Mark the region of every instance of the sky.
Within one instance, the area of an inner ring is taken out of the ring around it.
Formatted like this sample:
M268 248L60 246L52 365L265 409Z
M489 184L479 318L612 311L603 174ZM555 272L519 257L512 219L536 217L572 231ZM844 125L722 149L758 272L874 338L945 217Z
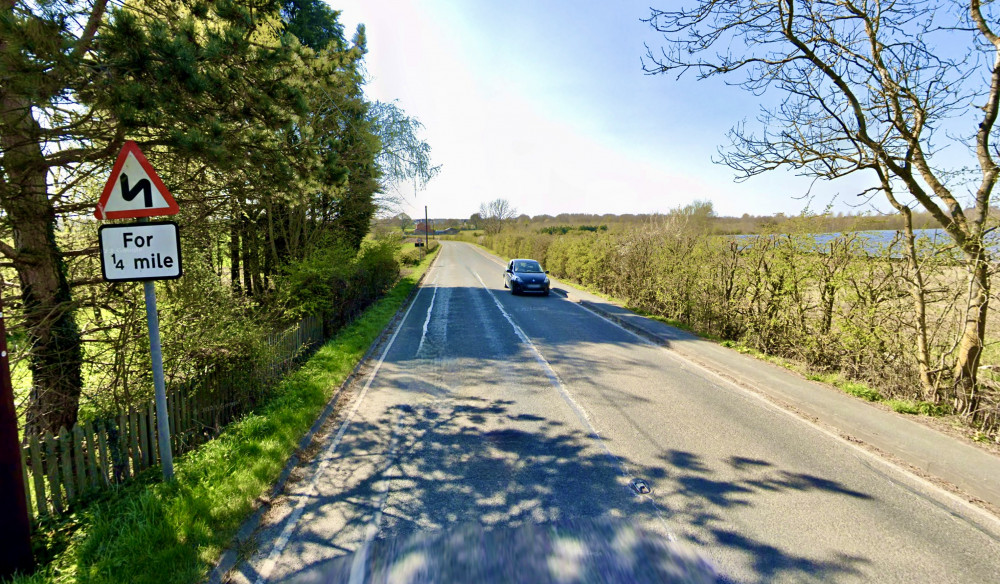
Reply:
M858 180L820 184L780 171L737 183L732 169L716 163L719 147L728 144L727 131L742 120L753 120L759 109L758 97L718 81L643 74L642 59L648 46L660 47L660 36L640 19L648 17L650 0L327 0L340 14L349 39L358 23L365 23L368 46L366 95L372 100L393 101L424 125L422 136L432 149L432 159L442 170L422 191L402 185L403 211L414 217L423 216L425 204L432 218L469 218L483 203L498 198L508 199L519 213L530 215L569 213L617 214L662 213L697 200L710 200L719 216L797 214L806 209L857 212L874 210L856 197L864 184ZM659 0L666 7L675 0Z

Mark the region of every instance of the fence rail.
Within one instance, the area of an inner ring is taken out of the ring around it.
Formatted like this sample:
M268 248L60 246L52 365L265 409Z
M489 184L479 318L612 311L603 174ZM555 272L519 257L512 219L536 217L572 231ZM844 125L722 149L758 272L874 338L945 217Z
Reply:
M64 513L76 501L129 479L160 462L154 405L152 399L143 406L114 416L82 422L68 430L63 428L59 433L27 436L22 446L22 473L29 512L35 518ZM324 339L324 319L320 316L311 316L283 332L267 337L268 355L263 359L212 371L200 378L167 389L167 404L172 450L177 455L187 452L217 435L226 425L258 403L271 387Z

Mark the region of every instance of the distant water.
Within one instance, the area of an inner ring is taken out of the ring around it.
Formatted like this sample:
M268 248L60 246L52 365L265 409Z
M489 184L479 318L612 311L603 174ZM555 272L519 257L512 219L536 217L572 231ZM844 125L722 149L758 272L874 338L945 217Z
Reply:
M821 245L835 239L853 234L859 239L864 240L864 248L872 250L883 249L889 245L895 240L900 245L904 245L903 232L895 230L874 230L868 231L814 234L814 238L817 244ZM950 236L942 229L918 229L913 231L917 243L929 243L936 246L946 244L951 241Z
M820 253L829 248L827 244L835 239L852 236L857 239L865 251L876 253L887 249L894 241L899 253L893 250L892 256L897 256L902 252L904 244L902 231L892 230L873 230L869 231L824 233L811 234ZM914 233L918 248L925 245L930 248L938 250L949 247L952 241L949 235L942 229L916 229ZM987 236L988 249L994 254L1000 253L1000 235L995 232ZM736 235L731 237L738 241L744 241L757 237L757 235Z

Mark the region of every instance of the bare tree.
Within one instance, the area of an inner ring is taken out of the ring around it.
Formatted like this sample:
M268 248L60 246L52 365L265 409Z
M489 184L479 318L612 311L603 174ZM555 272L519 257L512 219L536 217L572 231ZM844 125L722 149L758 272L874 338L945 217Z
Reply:
M832 179L863 171L878 179L864 196L882 192L896 209L907 215L911 207L923 207L962 250L970 281L966 316L952 366L959 407L968 412L975 407L974 385L984 342L990 283L985 236L991 198L997 178L996 122L1000 100L1000 39L993 27L998 21L998 5L980 0L699 0L688 2L689 8L652 11L648 22L667 39L661 51L648 50L643 66L649 74L694 72L699 78L722 76L761 96L768 89L782 98L776 104L762 107L758 133L741 123L730 132L732 146L721 158L744 179L782 166L816 178Z
M490 235L499 233L505 224L517 216L517 211L508 200L501 198L494 199L496 200L481 204L479 213L480 217L480 222L485 234Z

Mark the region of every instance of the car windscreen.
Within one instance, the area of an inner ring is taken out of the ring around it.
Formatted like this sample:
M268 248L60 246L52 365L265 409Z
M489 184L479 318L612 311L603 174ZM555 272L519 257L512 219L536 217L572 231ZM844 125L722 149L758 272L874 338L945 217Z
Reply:
M539 263L535 261L521 261L517 262L514 262L514 272L531 273L539 273L543 272L543 271Z

